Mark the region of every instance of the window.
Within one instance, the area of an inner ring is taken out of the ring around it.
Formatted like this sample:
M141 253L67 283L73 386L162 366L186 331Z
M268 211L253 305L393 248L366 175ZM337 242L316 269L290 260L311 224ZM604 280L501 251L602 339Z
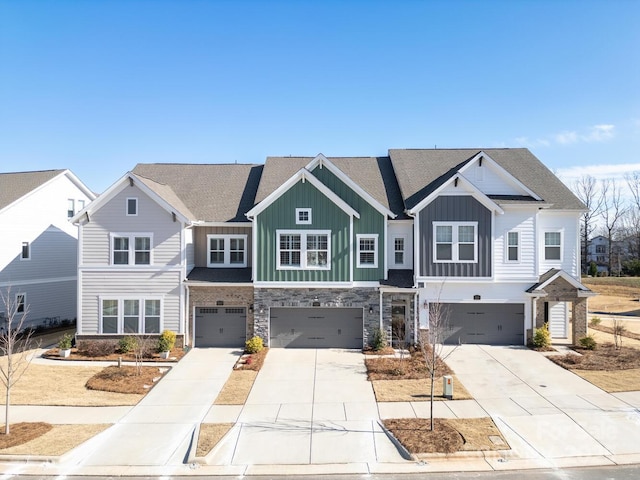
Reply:
M160 308L161 303L160 300L145 300L144 330L144 333L160 333L160 315L161 317Z
M397 236L393 238L393 255L394 253L393 259L395 265L405 265L405 256L406 236Z
M74 216L75 212L75 203L74 199L68 199L67 213L67 217L70 218L71 218Z
M150 265L152 262L152 236L149 234L112 234L112 265Z
M561 260L561 232L545 232L545 260Z
M295 213L296 211L296 224L301 224L310 225L312 222L312 208L296 208Z
M110 298L108 299L101 299L101 333L106 334L135 334L142 333L149 334L160 333L161 329L161 319L162 303L160 299L131 298Z
M102 333L118 333L118 300L102 300Z
M328 236L325 234L308 234L306 242L307 243L306 254L306 262L308 267L316 267L323 268L327 265L328 259Z
M26 294L24 293L19 293L15 295L15 299L16 313L25 313L26 298Z
M330 269L331 248L330 247L330 231L277 231L277 269Z
M435 237L434 248L434 258L436 263L456 262L465 263L472 263L477 261L477 222L460 222L452 223L434 222Z
M605 245L596 245L596 253L606 253L606 249Z
M229 268L242 268L247 266L246 253L247 239L247 235L207 235L208 247L208 267Z
M519 232L507 232L507 256L506 260L509 262L519 262Z
M136 198L127 198L126 201L126 215L129 216L137 216L138 214L138 199Z
M139 331L140 304L139 300L128 300L126 299L123 301L124 305L123 328L124 333L138 333Z
M357 268L377 268L378 262L377 247L378 235L356 235L358 248L357 259Z
M21 255L21 260L29 260L30 258L30 243L28 242L22 242Z
M77 211L81 211L85 206L85 200L78 200L77 203Z

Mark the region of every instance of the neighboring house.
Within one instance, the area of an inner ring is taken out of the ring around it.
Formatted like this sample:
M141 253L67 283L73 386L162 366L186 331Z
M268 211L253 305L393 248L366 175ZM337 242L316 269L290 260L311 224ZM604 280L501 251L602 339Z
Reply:
M590 240L587 250L587 263L594 262L596 263L598 272L607 272L608 270L609 255L608 248L608 240L605 236L599 235Z
M527 149L391 150L386 157L327 158L323 157L268 157L264 165L233 165L139 164L73 219L80 231L79 336L120 336L127 333L154 334L166 328L177 332L184 343L199 346L241 346L246 338L257 334L273 347L327 347L362 348L379 328L397 343L416 341L419 329L428 327L428 305L434 301L446 304L452 328L447 342L522 344L531 336L533 327L548 322L554 337L567 337L572 314L574 341L586 333L586 298L592 293L578 282L580 269L578 219L585 206Z
M75 319L77 315L77 229L68 220L96 197L70 170L49 170L28 172L0 173L0 279L0 287L5 295L9 292L13 301L17 302L19 311L28 307L27 325L52 324L58 321ZM0 313L4 313L4 305L0 305Z

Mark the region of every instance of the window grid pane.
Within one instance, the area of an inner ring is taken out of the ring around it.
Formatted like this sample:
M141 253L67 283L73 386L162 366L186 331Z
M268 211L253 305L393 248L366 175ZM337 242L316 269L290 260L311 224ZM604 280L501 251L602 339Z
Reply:
M160 333L160 300L145 300L144 332L145 333Z
M404 263L404 238L395 238L394 243L394 258L395 264L399 265Z
M129 261L129 237L114 237L113 243L114 255L113 259L113 263L117 265L128 265Z
M135 260L135 264L139 265L142 264L148 265L150 262L151 240L150 237L135 237L134 243L135 247L135 252L134 256Z
M280 246L280 264L284 266L292 266L299 267L301 264L301 235L281 234L279 242Z
M118 305L118 300L103 300L102 305L102 333L117 333Z

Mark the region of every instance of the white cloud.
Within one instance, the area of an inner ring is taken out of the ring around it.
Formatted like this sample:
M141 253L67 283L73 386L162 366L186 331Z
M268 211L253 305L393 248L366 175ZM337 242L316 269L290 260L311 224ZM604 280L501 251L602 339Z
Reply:
M624 181L624 175L633 171L640 171L640 163L630 163L626 164L604 164L598 165L576 166L564 168L559 168L555 172L565 184L570 185L584 175L588 175L598 179L615 179Z
M544 137L536 139L531 139L527 137L517 137L515 141L517 145L530 148L543 147L549 147L555 144L560 145L568 145L585 142L587 143L598 142L604 142L612 139L615 135L615 125L609 124L598 124L590 127L582 132L570 130L548 135Z

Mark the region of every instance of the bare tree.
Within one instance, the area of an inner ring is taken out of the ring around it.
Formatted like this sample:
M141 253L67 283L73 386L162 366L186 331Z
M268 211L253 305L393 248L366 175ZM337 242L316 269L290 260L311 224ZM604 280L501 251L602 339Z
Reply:
M631 245L631 254L635 256L635 258L640 258L640 171L635 171L625 175L625 179L628 187L631 193L631 204L627 215L626 228L628 235L634 239L633 244Z
M434 388L436 379L442 371L444 366L444 361L454 352L457 347L455 347L445 354L444 351L444 341L450 332L449 313L448 309L439 301L440 295L437 300L428 304L427 307L429 326L429 330L421 330L420 335L420 345L421 349L429 376L430 384L430 428L433 432L434 426Z
M613 179L603 179L601 183L602 207L602 211L601 216L604 222L604 228L606 233L608 245L608 271L611 275L613 262L613 242L620 226L621 220L624 217L626 209L621 198L621 193L616 181Z
M615 349L619 351L622 347L622 338L625 332L626 332L626 328L624 324L618 317L613 319L612 328L613 332Z
M573 191L586 207L586 211L582 214L580 232L582 239L581 243L582 249L582 267L585 273L588 267L587 263L588 255L588 251L591 235L595 227L595 219L601 214L603 201L602 197L598 191L596 179L589 175L584 175L573 183Z
M28 329L23 332L23 328L28 312L28 307L24 302L24 296L21 301L17 296L13 295L9 286L5 291L0 292L5 311L0 331L0 352L4 357L0 363L0 379L5 388L5 434L10 435L10 420L11 390L22 377L29 366L33 357L27 354L31 343L32 330Z

